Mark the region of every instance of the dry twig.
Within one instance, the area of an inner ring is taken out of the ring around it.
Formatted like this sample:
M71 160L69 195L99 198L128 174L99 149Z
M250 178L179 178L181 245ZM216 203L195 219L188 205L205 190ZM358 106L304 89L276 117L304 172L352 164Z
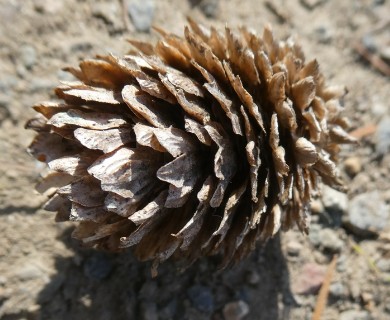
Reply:
M332 280L336 266L337 260L337 256L335 255L332 260L328 268L324 281L322 285L319 293L314 311L312 318L312 320L320 320L324 309L326 305L329 293L330 284Z
M371 135L375 133L377 129L377 126L374 124L368 124L368 125L361 127L358 128L349 133L351 136L359 140L360 139L367 136Z
M131 23L127 14L127 1L125 0L121 0L122 12L122 18L124 22L125 26L125 29L128 31L134 31L132 27Z
M356 52L366 60L376 69L383 74L387 76L390 76L390 66L377 54L371 52L359 41L358 40L353 46Z
M286 11L281 8L281 6L279 6L272 1L266 1L265 4L266 8L269 9L270 12L275 15L280 23L290 23L290 17Z

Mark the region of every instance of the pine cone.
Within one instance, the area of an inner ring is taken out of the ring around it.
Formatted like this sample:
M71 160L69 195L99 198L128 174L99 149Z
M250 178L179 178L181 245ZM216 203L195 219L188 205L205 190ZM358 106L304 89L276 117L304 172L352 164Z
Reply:
M318 187L319 181L336 188L342 187L335 164L340 144L356 142L346 132L347 120L339 115L341 109L340 100L346 92L344 88L326 86L316 59L306 62L301 47L291 40L275 41L270 27L265 27L262 37L242 27L237 33L226 27L224 34L213 28L209 30L190 20L182 38L157 29L163 38L154 45L138 41L129 41L137 50L122 57L110 55L82 61L79 68L66 68L80 81L61 84L55 91L62 103L40 103L33 107L40 114L26 124L38 133L29 148L30 153L39 160L47 163L51 171L38 185L38 190L52 195L43 208L56 212L56 221L78 221L73 236L87 245L112 250L133 247L137 257L142 260L153 259L158 264L173 255L190 262L204 255L223 253L222 266L241 259L253 250L257 241L263 241L275 235L281 227L284 231L296 225L303 233L308 231L311 197Z

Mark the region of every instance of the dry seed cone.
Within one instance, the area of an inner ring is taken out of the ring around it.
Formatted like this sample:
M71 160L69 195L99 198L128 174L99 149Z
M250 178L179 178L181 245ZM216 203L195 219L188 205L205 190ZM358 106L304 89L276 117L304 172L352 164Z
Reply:
M26 126L39 132L28 149L37 159L47 163L51 171L38 185L38 190L51 196L44 208L57 213L56 221L72 220L78 223L72 235L86 245L113 250L132 247L140 260L153 259L157 264L174 255L190 262L204 255L222 253L224 266L241 259L252 250L258 240L263 241L273 236L281 229L286 230L296 225L305 233L308 229L311 197L321 181L333 187L341 187L335 164L340 144L355 142L346 132L347 121L339 115L342 108L339 99L346 93L343 88L326 86L316 60L306 61L300 47L292 41L276 41L268 26L260 37L244 28L236 32L228 28L222 31L209 30L190 21L190 28L185 28L184 38L160 31L161 39L155 46L137 41L130 41L137 51L121 57L110 55L82 61L79 68L67 68L79 81L60 85L55 91L62 103L40 103L33 107L40 115L28 122Z

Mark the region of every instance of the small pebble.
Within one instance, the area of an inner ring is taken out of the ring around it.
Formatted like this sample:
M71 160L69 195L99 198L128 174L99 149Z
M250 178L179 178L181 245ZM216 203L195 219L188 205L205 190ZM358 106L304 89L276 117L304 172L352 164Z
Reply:
M325 229L320 230L319 236L320 240L320 245L325 249L330 251L334 253L336 253L340 252L344 244L344 243L339 237L337 233L331 229L327 228Z
M41 309L41 306L38 304L33 304L29 306L28 305L27 311L29 316L28 319L41 319L40 313Z
M384 307L386 312L390 314L390 297L387 297L384 303Z
M367 311L351 310L346 310L348 311L343 311L340 315L339 320L369 320L370 318L369 314Z
M16 67L16 73L20 78L24 78L27 74L27 70L25 66L23 65L25 64L18 64Z
M386 1L387 0L373 0L372 5L375 6L379 6L383 5Z
M343 273L347 270L348 266L348 262L346 256L342 254L340 254L337 260L336 269L338 272Z
M315 263L316 263L320 265L325 265L329 263L329 257L320 251L315 251L312 253Z
M26 69L30 69L36 64L37 56L35 48L33 46L26 44L24 45L22 45L20 49L20 58L23 64Z
M76 41L70 45L70 50L72 53L85 52L89 51L91 50L93 46L90 42L84 41Z
M80 266L82 263L84 259L84 258L81 254L75 253L76 254L72 257L72 261L76 266Z
M333 189L327 186L324 186L322 190L322 201L325 208L329 211L331 211L339 213L343 213L347 211L348 205L348 198L346 194Z
M387 46L383 48L380 52L380 56L385 60L389 62L390 62L390 46Z
M293 256L295 257L299 255L302 249L302 245L298 242L294 241L291 241L287 243L287 248L286 246L287 253L289 256Z
M378 269L383 272L390 272L390 259L380 258L375 264Z
M56 84L56 83L48 79L36 79L36 80L30 83L30 88L29 88L31 93L35 93L41 91L48 91L54 88Z
M390 117L386 116L379 122L376 134L376 152L381 156L387 153L390 149Z
M374 304L374 295L372 293L368 292L362 292L361 297L362 300L365 306Z
M27 264L15 272L15 275L19 280L24 281L32 280L34 279L41 278L44 274L43 270L37 266L33 264Z
M133 24L137 31L144 32L149 32L151 28L153 21L155 5L154 0L128 0L127 10Z
M351 297L355 300L360 299L361 289L361 288L360 284L354 281L352 281L348 283L349 290Z
M386 228L390 217L390 211L388 207L377 190L361 194L360 194L351 199L348 212L344 218L345 226L357 235L364 236L370 236L378 234L381 231Z
M341 283L339 282L335 282L330 285L329 292L333 297L338 298L344 299L345 298L348 296L348 291L346 287Z
M324 266L314 263L308 263L303 266L301 271L297 277L293 280L292 287L294 292L298 294L313 294L317 293L324 280L326 269Z
M199 6L203 13L209 18L216 17L218 12L219 6L219 0L202 0Z
M122 19L118 19L118 15L119 17L121 13L120 10L119 5L117 2L113 1L114 2L105 2L101 3L99 2L95 3L92 7L92 11L93 15L97 17L102 19L105 23L110 31L117 31L123 28L124 27L121 22L122 22Z
M367 34L368 35L363 36L362 41L363 44L366 49L372 52L376 52L377 50L377 46L374 39L371 35Z
M12 75L8 75L4 78L0 78L0 91L7 92L8 95L10 90L11 89L17 85L18 81L19 81L17 77Z
M11 101L7 99L7 97L0 96L0 122L3 121L3 120L11 117L11 115L10 111L8 107L10 102Z
M318 6L324 2L326 2L326 0L300 0L301 4L307 8L311 10Z
M386 103L381 101L375 101L372 105L371 111L373 115L374 115L381 118L386 115L387 111L388 111L388 107ZM390 60L389 61L390 63Z
M60 69L57 73L57 78L62 81L75 81L76 79L71 73L61 70Z
M170 299L169 303L162 308L164 309L159 310L159 317L163 319L173 319L175 316L177 312L178 307L178 303L176 298L172 298L174 299Z
M198 285L194 285L187 290L187 293L194 307L203 312L209 313L213 311L214 309L214 298L210 288L205 286Z
M320 236L320 232L321 228L320 225L316 224L314 224L310 227L309 234L309 240L315 247L319 246L321 241Z
M250 294L248 290L248 287L244 285L244 286L235 291L234 298L234 299L241 300L245 302L248 302L250 298Z
M65 1L51 0L34 0L34 8L37 12L49 14L60 13L58 12L62 11L65 3Z
M158 314L157 307L155 303L151 302L143 302L141 305L141 309L142 319L145 320L157 320L159 319Z
M80 298L78 302L82 305L87 308L90 308L92 305L92 300L90 295L88 294L85 295L81 297Z
M259 276L258 272L252 270L248 272L246 276L246 282L252 285L255 285L259 283L260 279L260 274Z
M113 266L112 261L104 254L100 253L96 253L91 256L92 257L87 258L84 264L84 274L91 279L100 281L108 277L112 270Z
M310 202L311 210L311 211L316 214L319 214L324 212L324 207L322 203L319 199L315 199Z
M157 285L155 281L146 281L142 286L139 292L139 297L144 300L154 300L158 291Z
M241 300L237 301L231 302L224 306L223 311L224 319L227 320L238 320L242 319L248 314L250 310L248 304Z
M347 158L344 162L345 170L347 173L349 175L353 177L357 174L362 170L362 166L361 159L358 157L349 157L351 158Z
M325 44L329 44L332 40L333 35L329 27L323 26L319 26L321 27L317 27L314 31L315 36L319 43Z

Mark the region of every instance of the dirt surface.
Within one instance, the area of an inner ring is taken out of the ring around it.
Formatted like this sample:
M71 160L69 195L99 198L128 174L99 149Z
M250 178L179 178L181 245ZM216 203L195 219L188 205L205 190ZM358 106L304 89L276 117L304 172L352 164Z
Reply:
M358 0L339 1L323 0L260 1L256 0L196 1L174 0L151 1L33 0L0 0L0 281L0 319L310 319L318 297L318 290L326 277L325 272L333 256L337 256L336 269L331 281L328 303L321 319L390 319L390 132L390 80L366 59L374 56L388 67L390 52L390 1ZM55 98L52 90L60 81L72 79L60 68L77 64L79 59L109 52L121 54L130 48L126 38L156 39L156 33L136 31L148 29L149 22L181 35L187 15L207 25L223 28L226 22L234 28L244 24L259 32L267 21L272 24L276 35L281 39L293 34L300 42L308 59L316 58L330 83L347 85L349 92L345 100L345 113L351 121L351 128L360 139L360 146L346 147L342 150L341 170L349 188L347 196L325 188L313 204L314 212L310 236L305 237L296 230L278 236L233 269L218 272L217 258L204 259L183 272L177 263L170 261L161 266L157 278L151 279L150 264L137 262L130 253L115 255L80 248L70 237L72 223L55 224L53 215L38 209L46 199L33 189L45 167L33 160L25 151L34 133L23 129L25 121L33 115L32 105L36 102ZM355 49L359 44L366 54L365 59ZM133 15L140 2L142 10Z

